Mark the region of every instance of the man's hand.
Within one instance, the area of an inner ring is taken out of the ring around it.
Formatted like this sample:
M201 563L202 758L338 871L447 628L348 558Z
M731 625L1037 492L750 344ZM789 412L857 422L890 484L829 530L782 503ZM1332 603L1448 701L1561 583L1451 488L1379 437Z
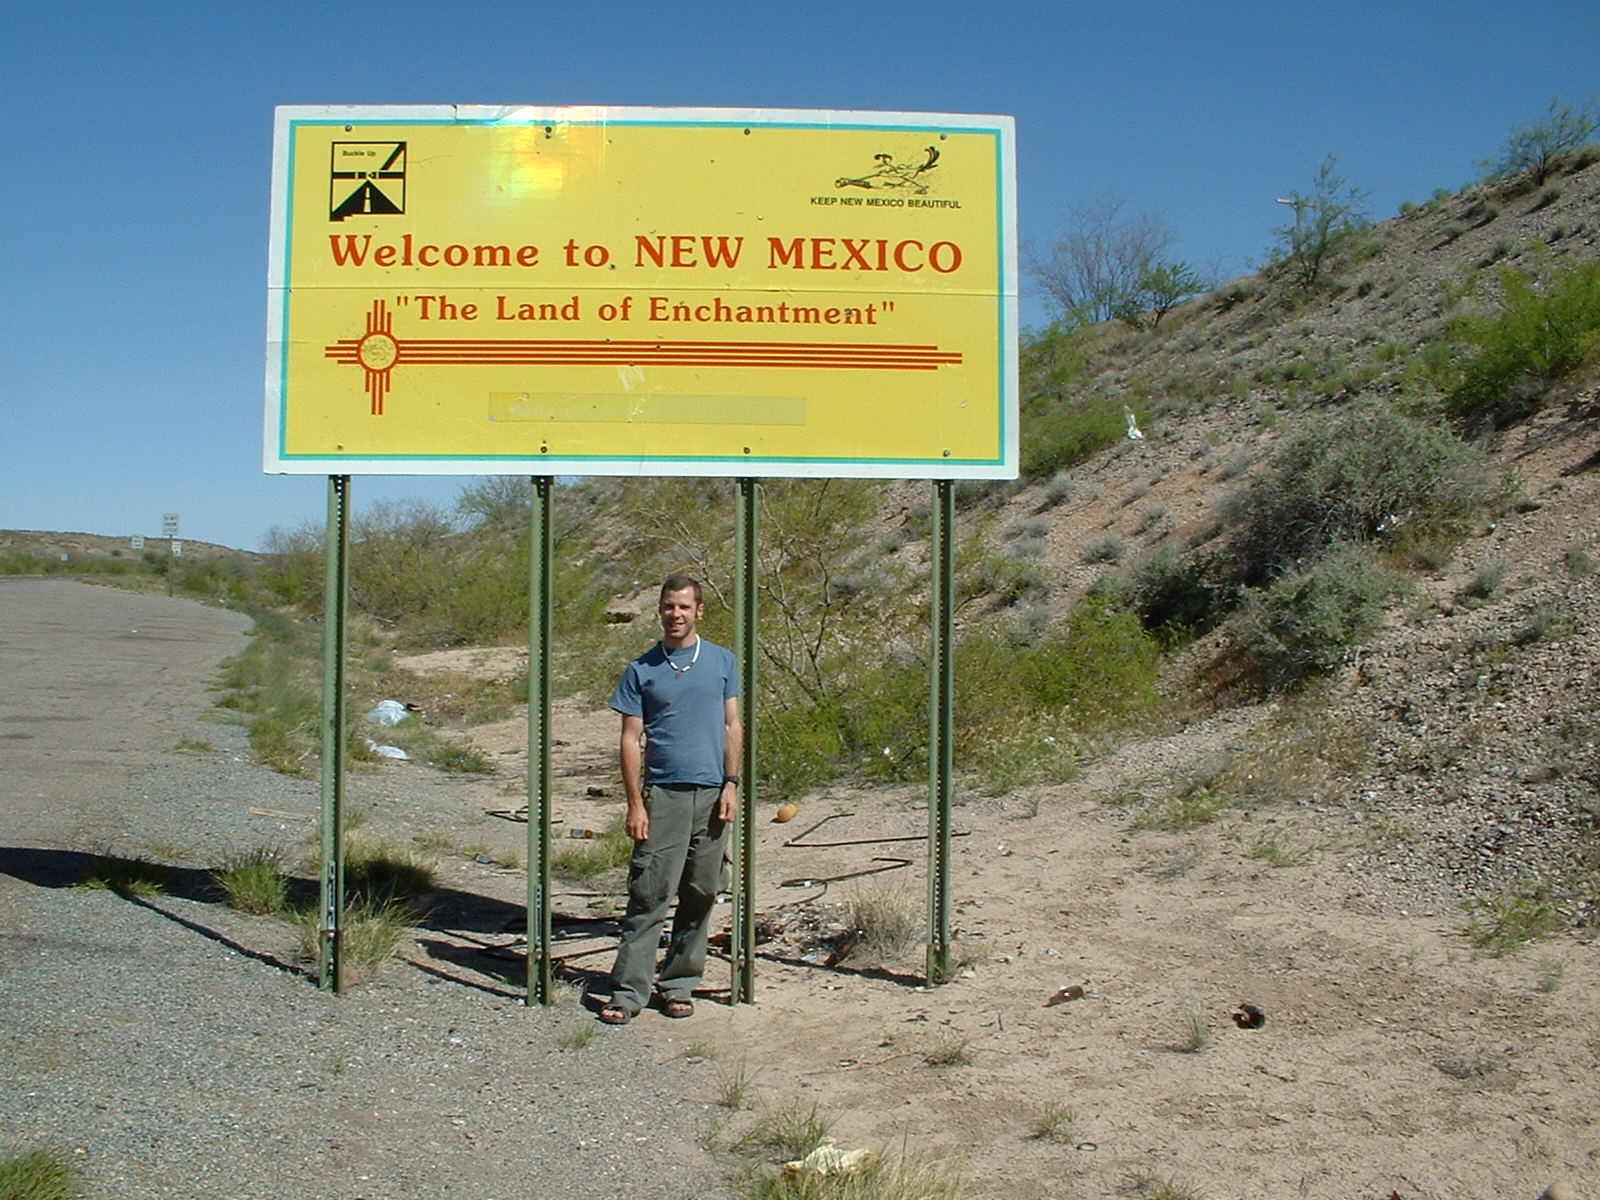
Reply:
M736 784L732 782L724 782L719 796L718 817L723 823L732 823L735 819L739 808Z
M649 832L649 817L648 810L641 804L636 809L630 804L625 821L625 829L629 837L637 842L647 840Z

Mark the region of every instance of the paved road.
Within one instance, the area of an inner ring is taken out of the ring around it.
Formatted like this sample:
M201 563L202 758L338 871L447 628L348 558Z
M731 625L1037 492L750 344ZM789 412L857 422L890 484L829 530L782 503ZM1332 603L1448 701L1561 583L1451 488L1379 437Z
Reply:
M207 684L221 659L244 644L245 618L188 602L60 581L0 580L0 1090L0 1152L59 1145L83 1167L91 1195L131 1200L225 1200L261 1196L354 1200L696 1199L719 1193L717 1168L698 1143L708 1115L715 1066L685 1063L681 1044L704 1036L699 1020L599 1030L580 1008L525 1009L520 964L429 958L438 936L424 932L411 957L339 996L317 991L300 968L294 929L274 917L248 917L219 904L203 873L232 850L304 844L308 824L282 825L276 810L315 811L317 781L285 778L249 763L242 727L216 721ZM172 889L149 900L74 886L105 852L176 862ZM439 790L424 772L398 772L384 780L385 794ZM183 738L212 745L202 753L172 753Z
M240 614L189 601L61 580L0 579L0 742L0 843L63 846L85 827L112 841L125 829L124 795L132 777L166 758L212 702L205 685L221 659L243 647L250 621Z

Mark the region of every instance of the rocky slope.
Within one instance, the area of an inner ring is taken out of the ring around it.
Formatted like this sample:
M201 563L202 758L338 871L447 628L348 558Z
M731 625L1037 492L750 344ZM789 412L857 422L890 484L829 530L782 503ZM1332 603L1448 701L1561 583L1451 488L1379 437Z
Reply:
M1545 897L1578 926L1595 922L1600 871L1591 843L1600 817L1600 571L1600 364L1592 361L1545 396L1538 414L1479 443L1514 482L1514 499L1432 570L1411 576L1412 593L1393 607L1382 634L1337 676L1295 705L1297 716L1361 744L1359 757L1325 755L1309 802L1334 805L1384 831L1364 867L1443 904L1462 895ZM1110 325L1098 330L1084 393L1122 399L1140 414L1144 433L1061 478L1015 490L994 508L996 530L1044 529L1053 611L1059 614L1108 568L1090 548L1116 535L1123 568L1165 547L1184 552L1218 531L1222 502L1250 478L1297 422L1366 394L1405 401L1423 394L1416 363L1456 315L1494 310L1502 265L1535 271L1600 256L1600 166L1591 165L1522 195L1477 191L1440 199L1372 228L1368 254L1340 265L1325 288L1306 294L1268 273L1249 277L1182 306L1153 331ZM1214 701L1200 667L1215 643L1202 643L1168 685L1188 692L1199 713ZM1182 789L1211 761L1197 754L1181 769L1159 773L1158 790Z

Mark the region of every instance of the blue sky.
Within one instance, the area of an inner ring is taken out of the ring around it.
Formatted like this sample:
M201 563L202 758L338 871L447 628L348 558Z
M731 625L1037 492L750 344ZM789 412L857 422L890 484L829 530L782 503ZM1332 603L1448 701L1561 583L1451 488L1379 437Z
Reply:
M274 105L448 103L816 108L1013 114L1016 120L1020 241L1049 242L1070 207L1109 192L1125 194L1129 211L1158 213L1178 236L1173 255L1230 278L1259 263L1286 211L1273 198L1307 186L1318 162L1332 152L1347 181L1368 191L1373 218L1393 216L1401 203L1469 183L1515 125L1536 121L1554 97L1577 103L1600 91L1600 9L1590 0L1345 3L950 3L609 3L221 3L12 5L0 45L0 82L8 107L0 214L0 527L157 535L165 512L181 512L184 537L258 549L269 529L323 521L326 482L260 471L272 126ZM352 489L358 507L377 499L451 503L464 479L361 478ZM1042 324L1047 314L1024 282L1023 325Z

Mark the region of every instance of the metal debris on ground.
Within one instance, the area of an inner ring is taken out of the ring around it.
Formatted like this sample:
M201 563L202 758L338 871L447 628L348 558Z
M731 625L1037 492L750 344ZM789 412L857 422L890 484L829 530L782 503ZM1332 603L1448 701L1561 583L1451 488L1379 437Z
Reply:
M837 818L854 816L854 812L837 812L823 818L783 843L783 847L823 848L873 844L887 842L926 841L928 834L875 836L824 842L809 842L804 840L826 823ZM961 837L970 836L970 830L952 832L950 837Z
M786 888L813 887L824 887L832 883L886 872L909 866L912 860L888 856L875 856L871 861L883 864L882 865L829 876L796 877L782 881L778 886Z

